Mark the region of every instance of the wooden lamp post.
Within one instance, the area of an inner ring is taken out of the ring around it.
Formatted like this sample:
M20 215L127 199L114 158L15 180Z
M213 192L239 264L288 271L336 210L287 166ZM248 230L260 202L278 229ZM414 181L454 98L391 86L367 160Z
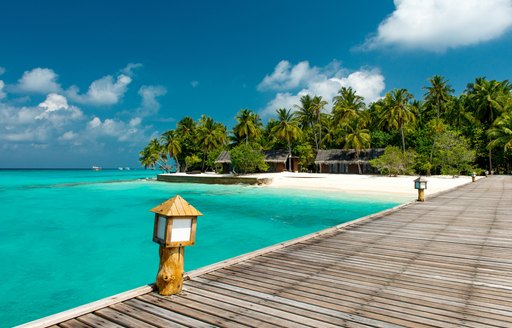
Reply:
M474 171L471 175L472 179L472 182L475 182L476 178L476 174Z
M160 259L159 269L156 280L157 289L161 295L172 295L181 292L183 284L184 262L184 246L189 246L195 243L197 221L197 217L204 215L178 195L151 209L155 214L153 241L160 245L159 251Z
M424 190L427 189L427 180L423 177L420 176L420 177L414 180L415 189L419 190L418 191L418 198L417 200L421 202L424 202L425 198Z

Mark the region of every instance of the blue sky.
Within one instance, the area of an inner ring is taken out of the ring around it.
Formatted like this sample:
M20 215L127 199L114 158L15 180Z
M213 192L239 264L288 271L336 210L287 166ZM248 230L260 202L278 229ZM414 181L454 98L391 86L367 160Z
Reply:
M237 112L243 108L253 109L268 120L278 107L291 107L304 93L318 94L330 101L341 86L351 86L369 102L376 100L393 88L405 88L420 98L429 77L438 74L448 79L458 95L477 76L499 80L512 79L512 0L499 0L291 1L92 1L0 1L0 167L43 167L138 166L138 152L150 138L175 127L176 121L187 115L197 119L204 113L232 127Z

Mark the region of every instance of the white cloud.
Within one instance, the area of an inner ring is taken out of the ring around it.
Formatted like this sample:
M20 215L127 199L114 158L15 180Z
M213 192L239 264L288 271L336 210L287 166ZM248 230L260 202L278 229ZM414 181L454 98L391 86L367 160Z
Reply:
M3 75L5 73L6 69L5 68L0 66L0 75Z
M121 73L128 76L133 77L134 73L134 70L143 67L143 64L139 63L129 63L126 67L121 70Z
M69 106L65 108L61 107L56 110L52 105L50 95L44 103L44 106L32 107L17 107L0 103L0 120L2 123L0 126L0 140L12 143L28 143L41 144L55 139L65 131L83 119L83 114L77 107Z
M88 132L93 138L100 137L112 137L122 142L138 142L142 139L147 139L144 135L146 128L140 126L141 119L136 117L130 120L128 123L118 119L112 119L108 118L103 121L99 117L95 117L88 122L87 127Z
M141 103L141 107L137 111L138 116L145 116L157 114L160 108L160 104L157 98L166 94L168 90L162 86L148 86L144 85L139 89L138 94L142 97Z
M326 108L330 106L333 98L337 93L341 87L350 87L356 91L358 95L364 97L366 104L381 99L381 93L385 90L384 76L376 69L362 69L349 74L347 69L340 67L338 62L334 61L323 68L307 66L309 72L300 78L300 83L292 83L279 84L279 89L283 89L285 84L288 84L288 89L277 93L273 99L266 104L265 108L259 113L264 117L273 116L278 108L282 108L293 109L295 104L299 104L300 97L307 94L314 96L320 96L329 103ZM295 66L291 66L287 61L281 61L278 66L286 62L288 68L284 70L276 68L274 72L279 71L278 75L272 74L271 76L279 76L279 81L291 81ZM291 85L300 85L301 83L304 87L298 90ZM299 71L304 71L304 62L297 64L303 66ZM269 76L267 75L263 81Z
M1 79L0 82L0 100L6 97L6 93L3 90L3 89L5 85L5 84Z
M69 107L67 100L64 96L59 95L59 94L52 93L47 96L46 100L38 105L40 107L45 108L47 112L50 112L62 109L68 109Z
M83 104L98 106L114 105L119 102L127 90L127 86L133 81L129 76L123 74L117 76L116 81L110 74L92 82L86 94L79 94L79 88L73 85L67 92L68 97L74 101Z
M318 75L318 69L315 67L310 67L308 61L303 61L293 66L287 60L281 60L276 66L273 73L266 76L258 86L258 90L262 91L267 90L288 90L303 86Z
M25 71L21 78L18 81L18 83L14 89L19 92L42 93L58 92L61 88L57 81L58 76L52 69L44 68L36 68L30 71Z
M77 138L78 136L78 134L70 130L71 131L67 131L58 138L58 140L65 141L73 140Z
M512 25L512 1L506 0L394 0L396 10L379 25L376 36L369 38L362 48L371 49L386 46L397 46L407 48L416 48L438 52L442 52L448 49L477 44L497 38L504 34Z

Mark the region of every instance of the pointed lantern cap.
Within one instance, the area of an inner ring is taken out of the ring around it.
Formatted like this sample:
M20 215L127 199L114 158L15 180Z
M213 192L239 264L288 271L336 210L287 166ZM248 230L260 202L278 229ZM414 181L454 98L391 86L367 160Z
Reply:
M150 211L159 214L163 216L181 217L196 216L200 216L204 215L192 206L184 199L181 196L177 195L176 196L151 209Z

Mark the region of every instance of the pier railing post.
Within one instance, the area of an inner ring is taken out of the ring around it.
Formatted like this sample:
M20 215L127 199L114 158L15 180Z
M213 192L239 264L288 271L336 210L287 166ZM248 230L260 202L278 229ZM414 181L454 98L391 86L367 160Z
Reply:
M153 241L160 245L159 251L160 259L159 268L156 280L157 289L161 295L172 295L181 292L183 285L184 261L184 247L195 244L197 217L203 214L193 207L181 197L178 195L150 210L155 213L155 217L153 233Z

